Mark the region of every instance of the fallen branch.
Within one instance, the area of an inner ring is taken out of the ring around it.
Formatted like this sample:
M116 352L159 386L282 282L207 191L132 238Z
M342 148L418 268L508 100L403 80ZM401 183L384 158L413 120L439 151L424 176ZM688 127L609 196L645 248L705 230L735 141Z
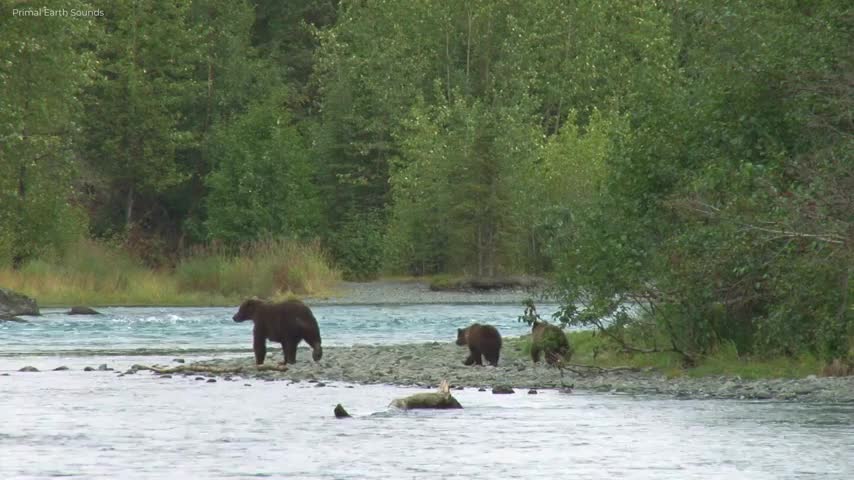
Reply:
M132 370L148 370L158 374L181 374L185 373L192 374L200 373L221 374L238 374L255 372L260 371L271 371L286 372L288 369L287 365L260 365L252 367L243 366L231 367L220 367L194 364L163 368L140 365L133 365Z
M626 366L614 367L609 368L592 365L569 363L563 363L558 368L567 370L579 375L584 376L593 374L612 373L625 371L632 372L637 372L641 370L639 367L630 367Z

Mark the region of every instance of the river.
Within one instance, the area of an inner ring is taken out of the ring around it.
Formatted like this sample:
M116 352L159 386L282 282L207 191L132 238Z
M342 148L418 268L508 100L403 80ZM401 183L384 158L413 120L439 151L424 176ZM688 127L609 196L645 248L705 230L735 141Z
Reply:
M97 317L69 317L53 310L29 323L0 323L0 479L63 478L89 479L250 478L494 478L761 479L802 478L841 479L854 478L854 404L718 400L679 400L663 396L641 396L541 390L536 394L495 395L470 388L454 392L464 410L400 412L386 408L391 399L423 390L396 386L298 382L245 379L208 381L189 377L160 378L146 372L119 377L115 371L83 372L82 366L106 364L119 370L142 360L148 363L251 355L249 325L231 322L232 308L114 308ZM324 345L387 344L453 340L456 328L477 320L497 325L505 336L519 335L527 328L515 320L521 309L513 305L360 305L314 307L323 332ZM336 421L331 412L341 402L355 418ZM36 366L41 372L18 372L23 365ZM50 371L59 365L70 367L69 371ZM540 307L546 315L554 309Z

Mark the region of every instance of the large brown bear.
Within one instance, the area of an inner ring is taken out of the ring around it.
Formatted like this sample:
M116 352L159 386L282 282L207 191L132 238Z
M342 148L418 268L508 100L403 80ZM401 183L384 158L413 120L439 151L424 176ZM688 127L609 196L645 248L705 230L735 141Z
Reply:
M532 326L531 356L534 363L539 362L541 353L545 353L545 360L549 365L553 365L563 360L568 360L572 354L572 350L568 340L563 330L558 327L545 322L536 321Z
M458 329L456 344L460 346L468 345L470 351L470 355L464 362L465 365L483 365L482 360L483 356L490 365L497 366L499 359L500 351L502 343L501 335L496 328L490 325L473 324L468 327L463 329Z
M242 322L248 320L254 320L253 339L253 345L256 364L263 365L266 354L266 341L280 342L282 346L284 363L295 363L297 346L302 339L312 347L312 357L314 361L319 361L322 357L321 339L318 324L310 309L300 301L294 300L277 303L269 303L254 299L248 299L241 304L238 311L233 317L234 322Z

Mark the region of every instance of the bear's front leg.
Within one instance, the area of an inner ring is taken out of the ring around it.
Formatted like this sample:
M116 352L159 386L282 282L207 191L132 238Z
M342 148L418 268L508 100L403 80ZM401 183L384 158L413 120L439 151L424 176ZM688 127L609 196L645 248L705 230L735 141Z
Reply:
M266 335L261 335L255 331L253 339L253 347L256 361L256 365L263 365L266 355Z
M282 342L282 359L281 364L283 365L287 365L288 363L288 342Z

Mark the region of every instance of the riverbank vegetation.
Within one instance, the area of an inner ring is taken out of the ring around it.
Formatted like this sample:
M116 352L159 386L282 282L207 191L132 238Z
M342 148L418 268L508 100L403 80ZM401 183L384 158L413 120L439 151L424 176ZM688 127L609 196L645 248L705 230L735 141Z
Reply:
M25 272L45 272L22 291L48 294L84 269L60 262L82 238L112 245L153 274L166 271L171 280L128 282L144 291L166 290L165 296L203 291L226 296L248 291L264 296L279 288L274 280L240 281L254 267L233 259L269 238L322 248L347 279L370 279L380 274L494 276L525 273L552 276L565 325L599 328L605 318L615 339L638 329L666 339L666 348L688 363L734 348L741 357L813 355L825 361L851 358L854 191L851 40L852 11L846 2L728 1L424 1L116 1L68 1L68 7L98 6L103 18L0 16L0 90L0 264L6 267L2 282L23 282ZM217 245L214 256L193 257L200 245ZM273 278L277 267L264 266L264 278Z
M20 269L0 268L0 285L35 296L42 306L93 305L236 305L246 298L257 295L272 299L283 299L292 296L321 295L329 293L341 279L340 273L329 266L327 257L317 244L302 244L286 241L264 241L247 245L236 253L214 248L198 247L173 268L156 269L148 267L118 246L83 240L70 246L64 255L29 261Z
M800 378L812 375L823 375L825 364L814 354L803 352L793 356L776 355L768 356L739 354L735 345L731 342L721 346L709 354L697 359L696 363L686 368L683 357L674 352L657 352L641 353L622 350L619 345L592 331L575 331L566 333L573 348L572 357L563 368L570 369L576 368L586 372L596 372L597 368L606 369L624 368L641 369L652 369L670 376L682 376L699 377L716 376L739 377L746 380L769 378ZM517 349L526 355L530 354L530 335L517 339L510 339L505 347Z

